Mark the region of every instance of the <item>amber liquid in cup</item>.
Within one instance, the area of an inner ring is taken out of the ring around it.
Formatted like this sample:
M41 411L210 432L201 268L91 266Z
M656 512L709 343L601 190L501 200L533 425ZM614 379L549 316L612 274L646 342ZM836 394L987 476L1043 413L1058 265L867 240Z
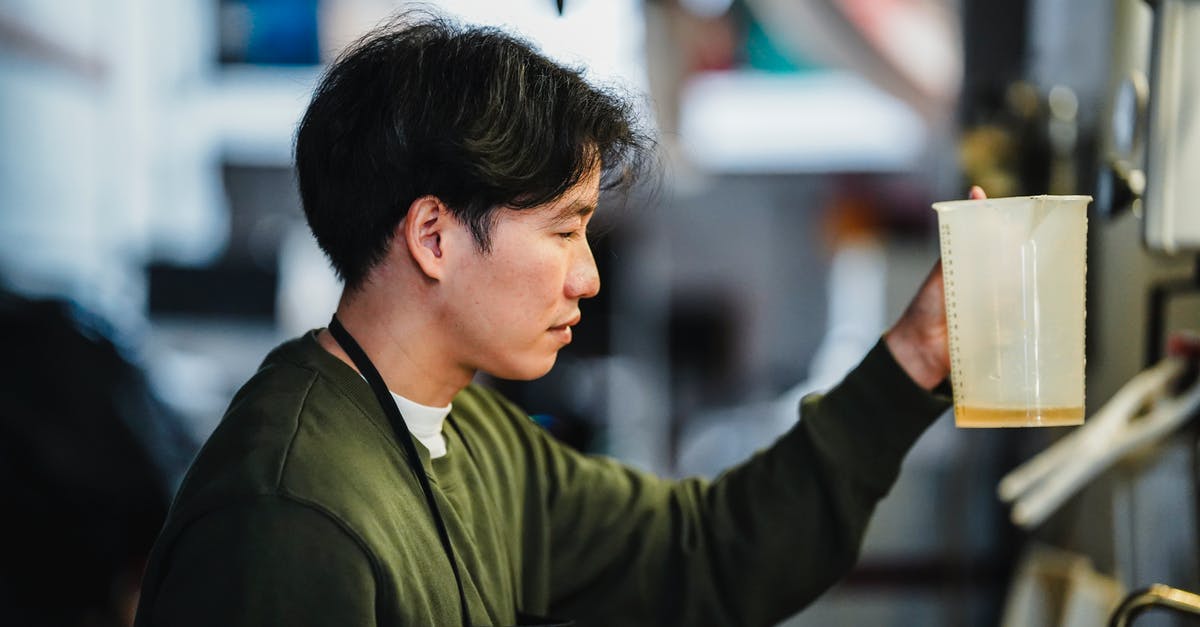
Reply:
M1070 426L1082 424L1084 417L1084 410L1083 406L1060 408L1023 409L1014 409L962 406L955 405L956 426L963 428L981 428L1027 426Z

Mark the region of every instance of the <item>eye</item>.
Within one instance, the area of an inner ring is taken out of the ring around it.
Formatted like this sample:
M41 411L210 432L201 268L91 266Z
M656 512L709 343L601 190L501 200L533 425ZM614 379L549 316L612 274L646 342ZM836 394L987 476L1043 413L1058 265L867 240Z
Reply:
M561 232L556 235L565 240L574 240L580 237L580 231L569 231L567 232Z

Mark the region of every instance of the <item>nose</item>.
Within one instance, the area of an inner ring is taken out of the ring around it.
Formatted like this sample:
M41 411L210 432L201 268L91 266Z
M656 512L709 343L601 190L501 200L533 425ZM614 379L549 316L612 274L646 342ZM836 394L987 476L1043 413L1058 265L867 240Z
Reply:
M585 241L580 248L581 252L576 255L567 276L564 292L569 299L587 299L597 295L600 288L600 280L597 267L590 247Z

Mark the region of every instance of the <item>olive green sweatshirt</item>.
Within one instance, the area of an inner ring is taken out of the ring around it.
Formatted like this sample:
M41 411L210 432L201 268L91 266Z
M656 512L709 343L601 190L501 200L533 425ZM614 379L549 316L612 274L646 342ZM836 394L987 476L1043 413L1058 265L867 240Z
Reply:
M770 447L715 480L663 480L606 458L579 454L552 439L516 407L494 392L473 384L456 397L445 427L447 456L430 460L424 447L417 447L444 517L460 565L472 620L477 625L513 625L517 611L574 618L580 626L703 625L770 625L798 611L843 576L854 563L872 509L892 486L906 450L949 403L915 386L880 342L844 381L826 395L805 398L797 426ZM197 457L181 487L148 564L136 623L138 627L208 625L461 626L458 590L418 482L368 384L355 371L319 347L314 332L278 347L235 397L225 417Z

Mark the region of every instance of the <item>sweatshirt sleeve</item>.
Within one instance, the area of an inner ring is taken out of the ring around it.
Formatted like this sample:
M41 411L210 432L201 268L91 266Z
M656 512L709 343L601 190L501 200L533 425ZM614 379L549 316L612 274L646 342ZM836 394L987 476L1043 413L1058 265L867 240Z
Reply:
M301 504L279 497L261 497L254 502L223 508L205 515L190 524L173 542L170 561L181 566L164 565L162 577L152 591L144 591L136 625L140 627L157 627L283 625L296 626L375 625L375 582L370 561L357 543L327 515Z
M551 611L577 619L579 625L772 625L802 608L844 576L855 562L870 515L896 479L904 455L928 425L948 407L948 399L927 393L908 378L881 340L847 378L827 394L807 396L801 404L801 422L773 445L712 482L694 479L671 482L626 467L606 458L583 456L544 438L550 519Z

